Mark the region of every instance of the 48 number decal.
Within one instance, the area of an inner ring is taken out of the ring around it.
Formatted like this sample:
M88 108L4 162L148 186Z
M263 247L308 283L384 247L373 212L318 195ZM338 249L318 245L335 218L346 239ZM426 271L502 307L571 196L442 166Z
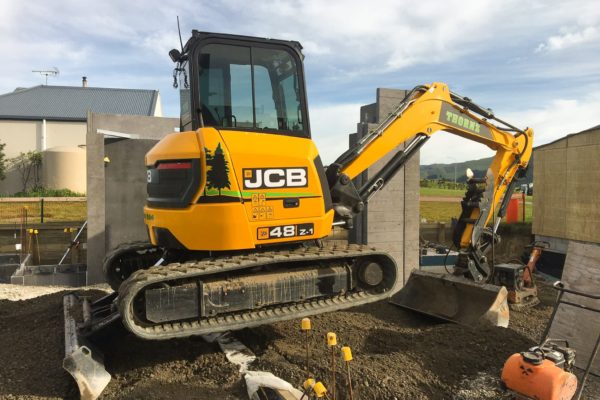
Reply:
M257 230L257 237L259 240L274 239L294 237L301 236L310 236L314 234L314 224L310 223L305 224L289 225L284 225L268 227L259 227Z

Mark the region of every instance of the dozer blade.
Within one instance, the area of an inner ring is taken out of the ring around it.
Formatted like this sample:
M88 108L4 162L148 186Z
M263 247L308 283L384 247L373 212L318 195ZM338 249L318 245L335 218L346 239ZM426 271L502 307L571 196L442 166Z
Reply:
M91 346L78 336L76 317L77 309L77 304L81 302L81 308L84 320L86 319L86 313L89 319L89 302L85 298L82 303L74 294L67 294L63 299L65 326L65 351L66 355L63 361L63 367L75 380L79 388L81 400L95 400L100 395L111 379L110 374L105 370L102 358L99 352L92 352Z
M411 274L404 287L390 299L390 303L412 310L463 325L473 326L481 324L507 327L509 322L509 309L507 301L508 292L505 287L486 284L480 284L455 276L447 274L439 274L417 270L414 270Z

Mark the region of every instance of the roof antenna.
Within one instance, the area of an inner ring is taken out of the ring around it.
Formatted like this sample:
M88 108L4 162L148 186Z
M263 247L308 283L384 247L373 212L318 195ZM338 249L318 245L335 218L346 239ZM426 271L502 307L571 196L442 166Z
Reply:
M181 32L180 27L179 16L177 16L177 22L179 37L181 49L182 54L183 52L183 51L184 45L183 47Z
M45 85L49 84L48 83L48 76L50 76L54 77L58 76L60 72L57 67L53 67L53 69L51 70L32 70L33 73L38 73L42 76L45 76Z

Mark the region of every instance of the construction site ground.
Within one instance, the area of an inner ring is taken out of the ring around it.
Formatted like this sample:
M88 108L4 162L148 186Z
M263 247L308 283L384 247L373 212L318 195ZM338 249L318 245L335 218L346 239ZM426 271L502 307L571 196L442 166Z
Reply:
M337 332L338 344L351 346L354 358L351 364L355 399L509 399L501 388L499 377L503 363L512 353L521 351L537 343L550 315L554 294L551 288L545 285L541 289L541 304L524 312L511 312L510 328L474 327L470 328L442 322L406 311L384 301L341 312L312 317L313 329L310 338L310 373L328 384L330 380L329 364L332 356L324 344L327 331ZM245 384L236 367L227 360L216 344L208 344L200 338L154 342L140 340L120 328L112 331L98 347L104 352L106 369L114 376L100 399L247 399ZM75 383L61 367L64 350L62 296L65 290L0 285L0 399L74 399L79 396ZM289 321L236 332L235 336L258 356L250 369L269 371L297 386L308 376L304 370L305 354L299 321ZM583 399L600 400L600 378L592 376L584 393ZM338 399L346 399L344 367L340 364L338 368ZM95 289L87 293L98 297L102 292Z

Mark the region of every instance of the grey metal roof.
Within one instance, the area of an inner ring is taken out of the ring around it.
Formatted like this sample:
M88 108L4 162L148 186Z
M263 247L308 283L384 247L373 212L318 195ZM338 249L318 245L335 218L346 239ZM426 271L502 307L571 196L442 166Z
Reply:
M37 119L60 120L86 120L88 110L97 113L136 115L153 116L158 98L158 91L152 90L85 87L55 86L41 85L24 89L20 88L12 92L0 96L0 119Z

